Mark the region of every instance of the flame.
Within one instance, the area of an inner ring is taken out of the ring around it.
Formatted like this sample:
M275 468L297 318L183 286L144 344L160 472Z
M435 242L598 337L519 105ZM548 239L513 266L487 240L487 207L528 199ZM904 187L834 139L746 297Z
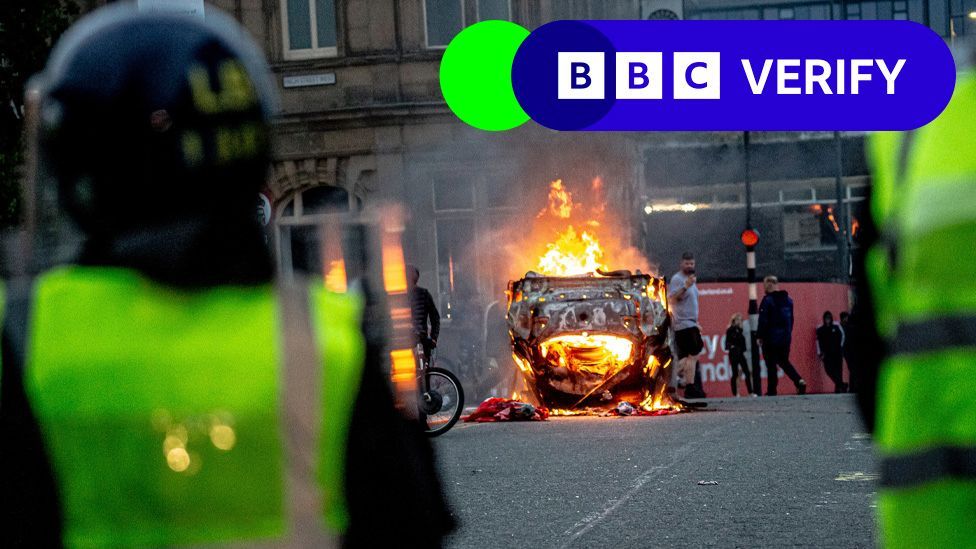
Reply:
M449 254L449 286L452 293L455 289L454 274L454 267L453 254Z
M587 231L577 232L572 224L559 233L555 240L546 245L546 251L539 259L536 270L542 274L550 276L570 276L594 273L597 269L606 268L601 262L604 252L596 237ZM557 219L569 220L575 206L572 195L564 186L560 178L550 184L547 208L540 212L540 217L547 214ZM593 188L597 191L603 184L598 178L593 181ZM590 220L597 224L596 220Z
M652 391L648 390L644 400L640 403L639 408L645 412L677 412L684 411L685 407L679 403L674 401L667 392L667 385L661 384L656 390ZM645 372L652 375L658 371L658 362L656 357L652 355L645 366ZM671 362L670 358L663 367L667 367Z
M542 274L550 276L574 276L594 273L599 269L607 270L603 261L604 251L596 237L588 231L577 232L571 224L557 238L554 242L547 244L547 252L540 257L536 270Z
M833 208L829 206L826 210L827 212L827 216L828 220L832 225L835 232L840 232L840 228L835 218Z
M540 352L550 363L577 371L601 375L614 374L628 364L633 351L633 343L626 338L610 335L593 335L584 333L580 334L567 334L554 337L540 343Z
M550 409L549 412L550 417L553 416L575 416L592 415L596 415L592 410L586 409L580 409L576 410L572 409Z
M529 363L524 359L513 352L512 356L518 367L525 375L532 375L532 369Z
M540 211L531 233L531 239L512 248L511 252L518 257L525 257L526 247L532 251L528 258L538 258L534 265L530 262L515 261L522 269L513 269L513 275L521 276L528 269L546 276L568 276L597 275L597 270L610 270L607 265L613 262L614 268L639 269L649 273L647 261L637 249L629 245L626 231L614 219L605 218L607 205L604 180L596 176L586 190L590 199L586 207L578 202L560 178L549 183L547 205Z
M856 217L852 217L852 221L851 236L856 236L860 228L860 224L857 218Z
M571 193L565 189L561 179L557 179L551 183L548 198L548 205L538 214L538 218L548 215L561 219L569 219L572 214L574 207Z
M324 282L327 289L332 292L339 293L345 293L347 290L347 276L345 268L344 261L340 259L331 261L329 268L325 276Z

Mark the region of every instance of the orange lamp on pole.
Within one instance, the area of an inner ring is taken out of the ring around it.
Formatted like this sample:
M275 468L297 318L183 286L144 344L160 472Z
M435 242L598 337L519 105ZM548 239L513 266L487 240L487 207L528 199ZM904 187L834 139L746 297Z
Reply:
M751 228L747 228L740 234L740 239L743 244L748 247L753 247L758 243L759 239L759 232Z

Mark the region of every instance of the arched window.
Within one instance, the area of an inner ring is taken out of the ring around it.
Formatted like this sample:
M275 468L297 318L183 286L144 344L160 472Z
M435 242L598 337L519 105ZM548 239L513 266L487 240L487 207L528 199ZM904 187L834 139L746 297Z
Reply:
M361 198L355 197L355 202L351 201L348 191L340 187L332 186L318 186L296 193L280 207L277 221L279 238L278 249L284 273L299 272L321 274L321 258L318 228L326 216L360 210L362 206Z

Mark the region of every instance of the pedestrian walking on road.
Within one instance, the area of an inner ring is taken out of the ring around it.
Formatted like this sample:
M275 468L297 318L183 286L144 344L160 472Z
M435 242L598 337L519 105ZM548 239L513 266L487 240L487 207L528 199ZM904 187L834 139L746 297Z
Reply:
M758 336L767 368L767 396L777 396L778 374L777 368L782 368L784 372L793 382L796 388L797 394L806 394L806 383L789 360L792 332L794 323L793 302L785 290L780 290L777 276L770 275L764 278L765 295L760 306L758 328Z
M816 329L817 356L822 360L827 375L834 382L834 393L843 393L847 391L847 385L843 380L843 359L844 333L840 326L833 322L833 317L831 311L824 311L823 316L823 324Z
M740 375L740 368L743 375L746 387L749 394L754 394L751 380L750 371L748 367L745 353L746 349L746 341L743 333L742 324L743 319L741 313L734 313L731 318L725 336L724 348L727 352L731 370L731 390L733 396L738 396L738 382Z
M697 357L704 347L698 322L699 313L698 290L696 283L695 257L691 252L685 252L682 256L679 271L672 276L669 286L669 298L674 321L675 341L679 363L677 373L679 377L678 386L685 388L685 398L705 398Z

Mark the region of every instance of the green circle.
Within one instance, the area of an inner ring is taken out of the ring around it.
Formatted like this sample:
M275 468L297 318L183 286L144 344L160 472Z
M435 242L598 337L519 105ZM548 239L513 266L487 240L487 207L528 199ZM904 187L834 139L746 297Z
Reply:
M491 131L501 131L515 128L529 119L515 97L511 77L512 66L516 51L529 34L528 30L512 22L497 20L488 20L469 26L454 37L444 53L440 68L440 82L443 95L449 107L463 121L476 128Z

